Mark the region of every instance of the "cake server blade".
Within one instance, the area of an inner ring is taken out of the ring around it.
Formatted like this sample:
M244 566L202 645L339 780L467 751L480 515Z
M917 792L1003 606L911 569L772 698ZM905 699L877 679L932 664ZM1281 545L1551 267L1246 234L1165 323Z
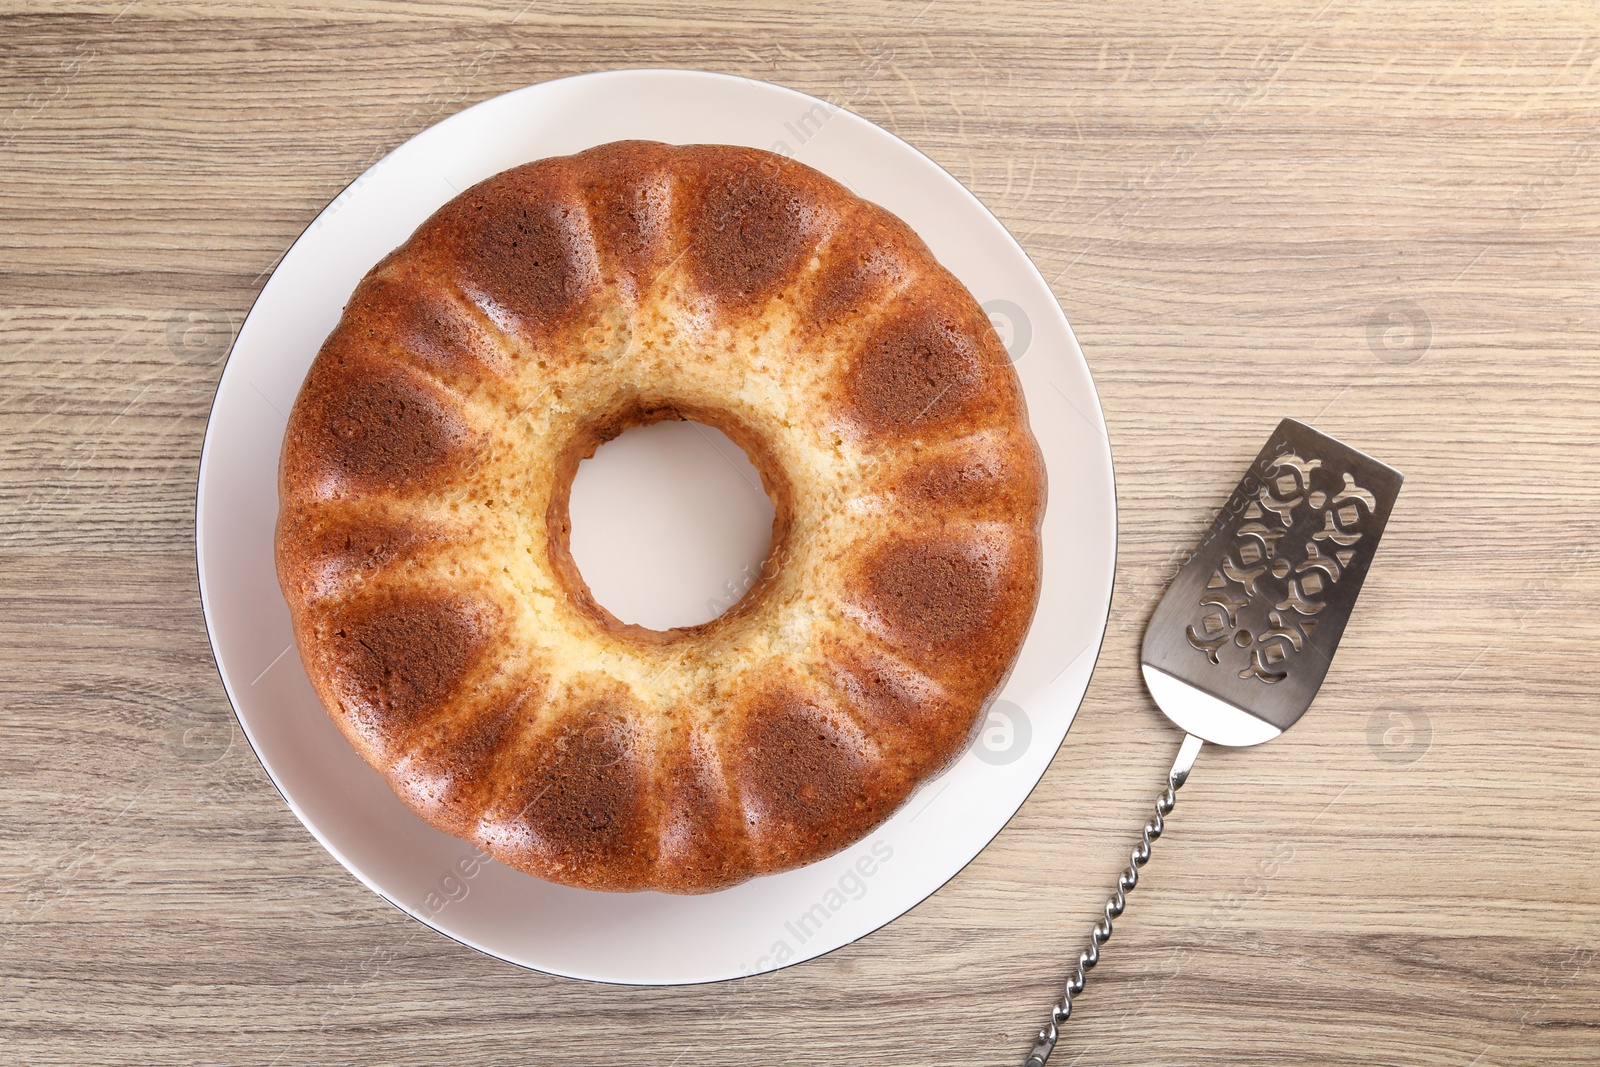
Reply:
M1304 715L1326 676L1404 479L1400 472L1300 422L1284 418L1172 582L1146 628L1141 667L1152 695L1169 719L1189 733L1222 745L1252 745L1274 738Z
M1275 738L1303 717L1324 681L1402 484L1402 473L1298 421L1284 418L1172 582L1147 626L1141 661L1148 689L1161 710L1186 736L1142 836L1059 1001L1032 1046L1024 1067L1044 1067L1074 1004L1133 889L1205 741L1227 746L1252 746Z

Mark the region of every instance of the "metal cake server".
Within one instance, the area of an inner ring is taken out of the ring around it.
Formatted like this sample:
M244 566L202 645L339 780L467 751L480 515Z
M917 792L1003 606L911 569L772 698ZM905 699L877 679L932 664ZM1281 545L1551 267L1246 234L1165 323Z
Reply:
M1150 693L1165 715L1186 734L1155 811L1090 940L1024 1067L1044 1067L1099 955L1143 868L1204 743L1249 747L1275 738L1303 717L1324 680L1403 481L1401 473L1295 420L1284 418L1170 586L1150 620L1143 645L1142 670Z

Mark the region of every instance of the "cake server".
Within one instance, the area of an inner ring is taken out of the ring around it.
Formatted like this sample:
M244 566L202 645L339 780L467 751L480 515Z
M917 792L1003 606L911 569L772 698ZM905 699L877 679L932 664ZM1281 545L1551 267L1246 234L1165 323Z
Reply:
M1401 473L1293 419L1283 419L1172 583L1148 623L1142 653L1142 670L1149 692L1165 715L1186 734L1151 818L1059 1000L1033 1045L1024 1067L1044 1067L1099 955L1138 878L1204 743L1249 747L1278 737L1304 715L1324 680L1400 488Z

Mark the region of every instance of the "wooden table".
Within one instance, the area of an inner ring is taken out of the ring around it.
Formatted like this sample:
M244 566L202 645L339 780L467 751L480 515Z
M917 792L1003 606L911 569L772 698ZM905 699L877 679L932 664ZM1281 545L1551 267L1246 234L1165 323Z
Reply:
M1298 416L1395 464L1409 477L1360 607L1317 707L1289 737L1257 751L1207 753L1057 1055L1062 1064L1594 1064L1600 1061L1600 707L1600 527L1600 159L1600 10L1591 3L1147 2L1112 9L1041 1L662 5L448 1L409 4L7 0L0 8L0 512L0 916L0 1060L10 1063L1012 1064L1020 1058L1114 878L1177 744L1138 682L1137 643L1165 580L1280 416ZM193 570L193 493L207 409L233 333L280 256L319 209L380 154L462 106L531 82L612 66L702 67L777 81L848 106L902 136L961 178L1020 237L1067 309L1100 387L1119 475L1120 561L1108 638L1076 725L1038 790L990 848L924 905L859 944L772 976L699 988L629 990L548 978L487 959L411 922L353 880L300 828L241 739L210 660Z

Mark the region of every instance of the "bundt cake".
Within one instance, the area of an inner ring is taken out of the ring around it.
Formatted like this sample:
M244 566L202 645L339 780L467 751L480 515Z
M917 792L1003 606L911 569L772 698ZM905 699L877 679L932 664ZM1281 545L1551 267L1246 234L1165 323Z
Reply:
M361 281L312 364L290 415L281 460L276 566L308 677L343 735L416 814L518 869L571 887L699 893L812 862L859 840L964 750L1019 651L1038 596L1044 475L1016 374L982 309L901 220L803 164L748 147L620 142L503 171L446 203ZM734 607L708 623L658 632L619 620L593 599L569 552L568 493L580 462L630 426L686 418L722 430L750 455L776 507L771 549L758 581Z

